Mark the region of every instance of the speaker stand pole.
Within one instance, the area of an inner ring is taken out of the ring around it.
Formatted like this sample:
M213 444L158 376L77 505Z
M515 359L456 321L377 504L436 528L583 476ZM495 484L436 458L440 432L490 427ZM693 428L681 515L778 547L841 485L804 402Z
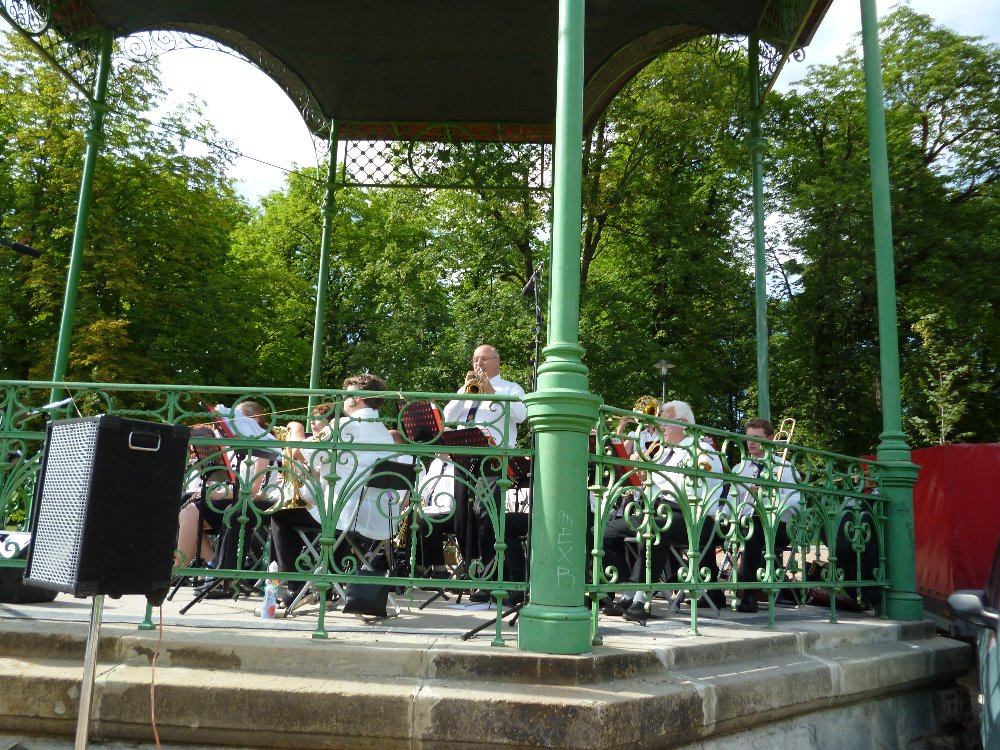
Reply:
M87 746L94 688L97 657L104 600L104 595L100 594L93 597L90 624L84 662L84 669L81 688L77 728L74 746L75 750L86 750Z

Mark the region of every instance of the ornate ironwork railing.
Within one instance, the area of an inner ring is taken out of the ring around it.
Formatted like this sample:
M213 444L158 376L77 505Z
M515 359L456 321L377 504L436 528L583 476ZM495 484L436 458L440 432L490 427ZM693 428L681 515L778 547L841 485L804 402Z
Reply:
M699 602L723 605L727 589L755 610L758 590L764 596L771 625L779 601L795 605L810 597L829 602L831 619L835 621L838 606L884 609L884 594L890 583L885 576L885 503L880 493L879 463L768 440L751 441L745 436L603 406L591 458L591 506L594 517L590 593L595 641L600 642L598 619L602 597L606 610L610 597L623 592L673 592L672 605L677 606L680 591L690 602L692 632L697 632ZM640 451L646 441L659 446L665 427L683 427L684 441ZM656 551L669 553L665 570L653 565ZM736 559L743 558L743 576L736 576ZM759 445L758 455L751 454L749 442ZM636 556L631 561L623 555L623 548Z
M482 404L474 424L464 412L451 421L440 420L454 394L379 392L367 396L386 399L379 412L357 412L351 421L344 420L352 400L367 394L355 391L288 389L258 390L208 387L0 381L0 483L0 521L7 530L27 530L47 420L108 414L192 427L191 456L178 500L181 525L175 571L179 577L205 575L197 554L202 539L219 534L213 576L253 584L266 576L270 527L295 511L287 526L294 531L306 524L313 536L286 571L272 575L293 586L309 581L320 599L316 636L325 636L324 614L327 597L347 583L372 581L361 574L366 567L381 568L386 586L442 588L441 574L462 574L447 587L468 592L484 588L499 602L507 593L526 590L528 584L505 577L505 562L520 546L526 523L525 509L518 506L517 481L522 481L529 450L507 447L516 428L511 419L509 395L463 395ZM366 523L365 537L382 542L383 566L374 550L350 543ZM464 508L475 508L478 540L468 538ZM0 558L0 566L24 567L13 547ZM468 562L459 568L453 552L457 537ZM476 541L493 547L493 554L477 555L471 552ZM49 404L50 394L58 388L69 397ZM495 643L503 644L498 608ZM440 566L423 565L425 558L443 561ZM193 513L194 524L184 524L185 513ZM311 426L317 435L306 438L304 431Z
M366 536L384 541L386 586L441 589L440 575L463 574L446 585L455 590L487 589L495 600L528 587L505 574L506 562L526 534L527 498L518 488L530 450L510 447L510 396L467 396L472 400L502 404L486 424L495 442L456 440L457 428L473 426L467 415L445 410L455 394L382 392L383 406L352 420L361 431L345 428L346 400L363 394L333 390L273 389L0 381L0 520L6 529L26 530L47 420L109 414L194 427L184 489L197 511L194 526L181 524L177 576L204 575L196 560L202 520L227 541L216 549L216 577L258 585L269 558L269 531L276 519L300 518L313 503L310 544L277 576L293 587L309 582L322 604L347 583L364 581L365 549L350 548L346 532L357 528L355 509L365 507L365 521L383 530ZM591 600L594 641L600 643L600 602L622 592L667 593L675 609L688 599L692 632L710 601L730 593L756 605L758 591L772 625L778 608L827 595L831 620L843 606L882 607L890 582L885 575L885 503L880 493L880 463L762 439L751 445L745 436L603 406L590 454L591 552L587 590ZM683 426L684 439L668 446L662 436L669 426ZM14 549L6 549L0 566L23 566ZM325 606L318 607L317 637L325 635ZM483 558L473 551L476 541L493 550ZM503 644L499 609L494 643ZM468 536L471 526L485 531L475 542ZM633 456L628 441L646 450ZM68 397L49 403L54 390ZM394 430L396 442L389 444L386 430ZM649 443L664 443L658 454ZM670 566L654 564L665 556Z

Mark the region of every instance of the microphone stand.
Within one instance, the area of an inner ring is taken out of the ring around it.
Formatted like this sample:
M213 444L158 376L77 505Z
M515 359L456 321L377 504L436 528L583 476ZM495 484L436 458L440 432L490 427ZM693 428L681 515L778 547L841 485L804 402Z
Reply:
M539 277L544 267L544 260L538 264L522 289L522 295L528 296L529 291L533 291L533 296L535 316L535 337L532 367L532 376L531 391L537 390L542 324L542 316L539 285ZM532 518L532 512L529 504L527 535L527 544L525 566L526 579L530 580L530 572L531 552L530 545ZM509 623L512 627L517 621L520 609L526 604L526 599L513 605L499 616L502 621L512 614L513 616ZM469 640L496 621L487 621L460 636L462 640ZM535 474L534 467L535 463L533 458L529 465L528 481L529 491L529 502L533 502L533 495ZM535 457L535 434L533 430L530 435L531 455Z

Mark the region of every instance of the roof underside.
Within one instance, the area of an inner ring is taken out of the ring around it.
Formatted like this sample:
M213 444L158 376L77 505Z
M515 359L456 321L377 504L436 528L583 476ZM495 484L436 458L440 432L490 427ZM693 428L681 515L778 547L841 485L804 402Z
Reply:
M376 137L415 138L423 123L450 122L466 126L473 137L492 139L501 133L525 140L549 140L555 112L558 1L554 0L305 0L279 3L268 0L70 0L78 24L81 10L120 37L143 31L170 30L190 32L224 43L256 63L294 99L315 131L321 132L329 120L339 120L342 137ZM831 0L586 0L585 125L590 127L616 92L654 57L691 39L706 35L759 33L762 40L784 54L807 44Z

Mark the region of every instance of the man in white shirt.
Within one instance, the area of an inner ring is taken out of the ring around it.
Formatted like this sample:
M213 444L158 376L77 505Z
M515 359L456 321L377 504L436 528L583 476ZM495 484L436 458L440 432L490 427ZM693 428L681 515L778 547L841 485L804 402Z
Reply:
M718 579L718 566L714 551L715 531L715 518L723 485L722 481L691 476L669 469L690 467L718 473L722 472L721 458L708 441L696 442L694 437L686 435L684 425L662 424L664 446L655 461L663 466L665 470L652 472L651 481L659 493L653 502L658 506L665 505L670 508L671 517L668 528L662 532L658 543L653 544L650 551L652 580L656 581L664 570L671 570L667 577L673 578L672 566L668 568L672 545L686 550L689 546L688 531L681 509L681 502L687 506L693 516L704 519L697 547L705 554L696 567L709 569L711 580ZM642 518L609 520L604 537L605 565L614 565L623 574L625 539L636 536L636 528ZM628 618L644 623L648 615L645 593L638 590L632 594L624 593L616 599L613 606L604 608L607 615L624 613ZM695 419L690 405L682 401L672 401L661 405L659 417L693 425ZM642 550L627 579L637 583L645 580L645 555ZM718 606L724 606L725 598L722 590L710 590L707 595ZM657 515L653 520L662 527L666 520Z
M516 444L518 426L526 419L526 408L523 402L525 392L521 386L500 376L500 359L497 349L489 344L482 344L475 349L472 360L472 370L466 373L465 381L457 392L464 394L470 383L477 382L483 395L497 394L517 397L517 401L509 402L477 401L469 399L456 399L449 402L444 409L444 419L448 422L458 422L477 426L488 431L497 446L512 447Z
M325 418L334 410L334 404L321 404L314 409L312 427L317 447L293 452L293 458L301 462L304 479L299 494L309 507L284 510L274 513L271 520L272 547L279 571L296 571L295 562L305 548L296 528L320 529L322 515L336 514L336 529L343 533L355 533L369 540L385 540L394 536L392 517L399 509L384 502L390 494L382 492L363 492L373 466L379 461L392 455L393 436L380 420L378 410L384 399L372 396L361 397L349 396L343 402L344 417L329 426ZM387 388L381 379L371 374L362 374L347 378L342 386L345 391L382 391ZM288 440L304 440L304 429L295 422L289 425ZM349 444L386 444L386 450L351 450ZM351 552L349 544L341 543L335 552L338 563ZM324 478L335 471L339 478L332 487ZM301 584L289 585L289 601ZM336 441L336 445L324 445L329 441Z
M757 581L757 571L764 567L765 536L761 518L763 513L770 512L769 525L776 525L774 546L775 566L780 567L782 553L790 543L785 524L797 513L801 502L799 492L789 487L780 487L765 495L766 490L754 482L737 480L731 484L736 496L734 505L739 518L752 516L737 571L737 579L740 583ZM747 438L745 459L733 469L733 474L750 480L761 479L793 483L798 481L798 476L793 467L774 452L772 446L765 447L752 438L773 440L776 430L769 420L753 419L748 422L745 430ZM740 590L736 609L740 612L751 613L759 610L755 590Z
M477 426L488 434L497 446L512 447L516 444L518 426L526 419L526 407L523 401L525 393L521 386L500 376L501 360L496 347L485 343L478 346L473 353L472 364L458 393L465 394L469 385L475 382L483 395L497 394L517 397L516 401L504 402L464 399L454 399L445 406L443 413L445 421L463 426ZM472 540L477 538L480 561L488 572L495 559L495 529L486 508L478 498L473 502L470 514L466 501L468 486L459 480L456 485L455 528L464 557L475 557ZM523 581L525 574L523 550L510 544L505 554L508 580ZM496 477L488 478L489 486L478 486L476 494L492 492L497 507L501 509L503 499L497 490ZM489 601L489 593L481 589L472 595L473 601Z

